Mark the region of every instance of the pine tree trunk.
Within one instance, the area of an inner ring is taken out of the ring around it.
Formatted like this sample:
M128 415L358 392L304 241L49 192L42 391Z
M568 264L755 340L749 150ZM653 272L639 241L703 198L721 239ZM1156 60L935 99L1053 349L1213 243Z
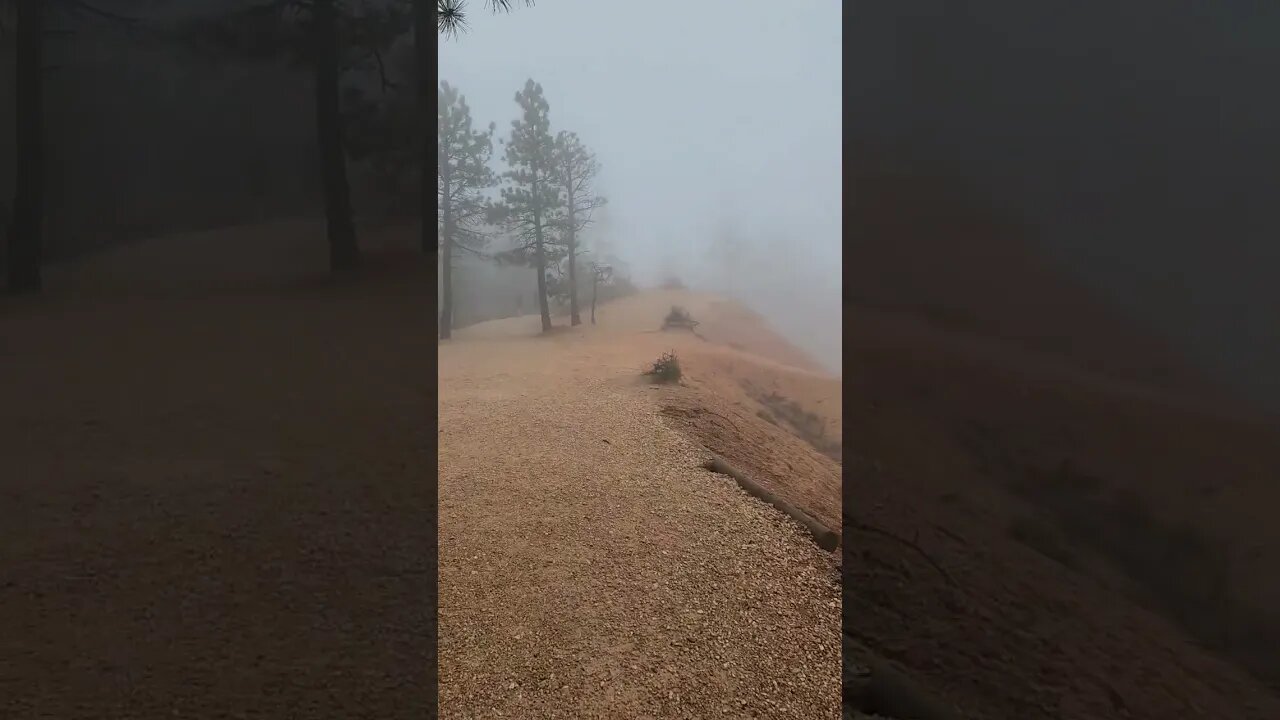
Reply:
M546 274L546 258L540 225L536 228L535 251L535 263L538 274L537 285L541 318L542 332L546 333L551 331L552 326L547 293Z
M442 264L441 269L441 278L443 295L441 301L441 314L439 324L439 338L444 339L450 339L453 322L453 315L452 260L451 243L446 242L441 253Z
M595 326L596 322L595 312L599 277L599 275L593 272L592 296L591 301L591 324Z
M18 0L17 9L16 118L16 185L8 241L7 270L9 291L17 293L33 293L41 290L42 239L44 204L43 71L43 17L41 0Z
M581 324L577 300L576 269L576 224L572 167L566 166L565 171L566 195L568 199L567 211L568 221L566 228L566 234L569 268L569 290L571 325L576 326Z
M568 233L568 249L571 326L581 325L578 302L576 279L576 239L574 235L573 216L571 212Z
M546 258L543 233L542 220L540 215L535 209L534 214L535 248L535 263L538 274L537 283L542 329L542 333L549 333L552 327L547 291L546 276ZM540 197L537 177L535 174L532 184L532 197L536 200Z
M359 264L359 251L353 221L342 134L339 80L339 51L335 0L314 0L316 53L316 118L320 153L331 270L342 271L356 268Z

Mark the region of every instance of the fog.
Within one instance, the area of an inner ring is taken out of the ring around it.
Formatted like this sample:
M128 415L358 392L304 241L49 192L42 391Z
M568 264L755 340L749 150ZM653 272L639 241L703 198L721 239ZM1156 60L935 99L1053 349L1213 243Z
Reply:
M516 6L510 14L490 14L479 1L468 4L468 31L453 39L440 39L439 76L463 92L478 126L495 121L498 137L505 137L518 109L512 97L529 77L542 84L549 104L552 130L576 131L602 164L597 190L611 202L593 231L627 262L636 283L653 285L672 273L693 288L734 296L768 319L771 325L835 373L840 370L841 196L841 5L835 2L801 2L780 13L776 4L752 1L711 0L695 3L604 3L587 0L546 0L531 7Z
M1251 399L1280 409L1280 337L1274 320L1280 299L1274 277L1280 255L1274 197L1280 182L1280 146L1275 131L1280 111L1272 86L1280 65L1280 10L1274 4L1243 2L1084 3L1062 8L1011 0L972 4L931 1L861 4L848 44L851 65L860 69L849 81L850 142L878 149L880 169L922 175L950 174L1024 224L1049 255L1125 313L1170 339L1217 377ZM868 154L855 154L858 169L869 172Z

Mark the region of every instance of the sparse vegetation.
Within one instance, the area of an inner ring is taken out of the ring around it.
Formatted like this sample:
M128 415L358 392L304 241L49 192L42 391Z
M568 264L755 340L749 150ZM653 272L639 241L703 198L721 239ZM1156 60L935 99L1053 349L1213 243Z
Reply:
M805 410L800 404L773 391L766 393L748 384L743 386L752 397L766 408L758 412L761 417L775 424L785 423L794 433L821 453L838 462L842 462L842 439L827 437L826 421L813 412Z
M658 358L644 374L651 377L656 381L662 383L675 383L680 381L682 377L682 370L675 352L671 351Z
M602 300L606 301L635 291L634 287L627 278L615 275L614 268L609 265L592 262L591 267L592 283L591 312L590 316L592 325L596 324L596 308L598 301Z
M693 329L699 324L685 309L679 306L672 306L668 314L664 319L662 327L665 330L674 328Z

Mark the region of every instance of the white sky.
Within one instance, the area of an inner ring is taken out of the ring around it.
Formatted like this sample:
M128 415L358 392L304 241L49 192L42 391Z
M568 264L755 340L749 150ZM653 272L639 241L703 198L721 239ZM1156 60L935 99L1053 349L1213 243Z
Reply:
M839 368L841 255L841 3L834 0L797 0L783 4L746 0L698 0L694 2L616 2L597 0L540 0L530 8L518 3L510 14L491 14L480 0L469 0L469 31L455 39L440 39L439 76L459 88L470 104L477 127L493 121L504 138L517 111L514 95L528 77L542 84L549 103L553 130L573 130L596 152L602 168L598 189L611 203L601 227L640 283L656 281L668 266L694 287L724 292L731 288L707 260L709 242L726 226L745 244L732 291L835 371ZM806 322L793 321L802 309Z

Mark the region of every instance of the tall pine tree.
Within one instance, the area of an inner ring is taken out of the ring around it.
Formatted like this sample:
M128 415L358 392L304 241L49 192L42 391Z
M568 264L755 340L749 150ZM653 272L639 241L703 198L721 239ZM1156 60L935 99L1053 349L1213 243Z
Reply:
M492 123L486 131L473 131L470 109L462 95L446 82L441 81L438 95L438 151L437 155L439 232L441 247L441 274L442 292L439 337L446 340L450 337L453 324L453 260L457 251L470 251L476 253L488 238L477 228L485 218L487 205L483 190L495 186L498 179L489 166L493 145L494 127Z
M567 292L570 305L571 325L582 324L579 312L577 276L578 242L579 233L592 222L592 212L606 203L606 199L593 193L593 185L599 170L599 164L594 155L580 140L576 133L560 131L555 138L552 176L563 193L564 209L560 230L567 258Z
M263 62L284 58L310 65L315 77L315 118L331 269L338 271L356 268L361 260L354 222L348 177L341 83L344 73L370 66L383 67L383 55L399 37L411 31L411 0L246 0L228 11L199 18L185 24L182 34L187 42Z
M555 142L550 130L549 105L544 96L542 86L530 79L514 98L522 111L521 116L512 122L511 135L505 146L505 159L509 168L503 175L507 185L502 189L502 203L495 208L495 215L517 239L518 246L500 257L530 264L537 270L537 287L543 333L552 329L548 297L548 268L558 255L554 246L558 244L556 229L563 227L564 204L555 175Z

